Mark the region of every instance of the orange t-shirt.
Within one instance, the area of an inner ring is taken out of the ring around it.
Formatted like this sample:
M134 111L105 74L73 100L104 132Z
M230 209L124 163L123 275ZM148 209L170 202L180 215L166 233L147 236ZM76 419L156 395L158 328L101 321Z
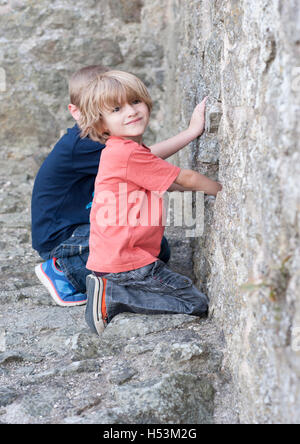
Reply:
M127 140L119 137L110 137L101 155L101 159L95 183L95 191L90 218L90 252L87 264L88 269L99 272L110 272L114 273L128 271L142 267L156 261L159 254L164 231L163 220L163 194L175 180L181 169L169 163L151 153L150 149L131 140Z

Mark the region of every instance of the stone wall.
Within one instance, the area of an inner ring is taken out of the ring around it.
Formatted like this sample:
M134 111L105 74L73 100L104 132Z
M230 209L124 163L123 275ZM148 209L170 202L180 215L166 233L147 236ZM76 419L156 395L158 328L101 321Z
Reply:
M167 112L172 116L171 110L181 109L183 120L187 120L194 103L209 94L206 135L176 158L181 166L187 165L218 179L223 185L223 190L218 196L214 205L208 202L206 207L205 236L195 241L194 268L199 284L207 287L211 300L211 315L224 334L226 342L224 365L230 366L235 388L235 394L241 422L299 422L300 413L299 352L299 329L300 325L299 262L300 195L298 183L299 173L299 5L296 1L259 0L255 2L244 0L197 0L186 2L170 0L168 4L168 24L170 31L166 54L166 75L168 79ZM176 116L168 125L176 127L178 120Z
M88 0L73 2L69 0L42 1L22 0L0 0L0 25L1 29L0 50L0 65L6 76L6 89L0 95L1 106L0 110L1 126L0 133L1 143L21 149L28 148L32 154L43 148L49 149L54 144L66 127L73 125L73 121L67 110L68 99L68 79L71 74L83 66L100 63L115 69L128 70L140 76L148 86L157 105L154 109L153 121L147 134L148 143L153 141L160 126L154 122L159 109L163 79L162 63L163 57L163 47L158 35L163 24L161 20L163 5L156 1L133 0L129 2L112 0Z
M28 248L30 190L35 173L42 160L65 128L74 124L66 109L68 103L67 76L83 65L101 63L138 74L148 85L156 105L146 142L150 143L174 134L187 126L194 105L209 93L205 134L174 157L174 162L183 167L194 169L220 181L224 186L216 201L205 197L205 230L202 238L184 239L176 247L184 259L183 270L191 268L190 252L193 247L193 268L199 287L208 292L211 300L210 319L225 341L222 369L230 370L234 389L229 403L219 402L219 418L232 408L238 413L239 421L255 423L300 422L300 365L299 230L300 218L298 122L299 118L299 7L296 0L192 0L71 1L67 0L0 0L0 81L1 205L2 259L1 272L11 292L26 287L26 297L18 296L20 314L33 284L31 269L37 258ZM10 294L8 312L16 301ZM9 339L14 346L19 340L16 334ZM14 271L17 262L19 277ZM235 418L233 410L228 417Z

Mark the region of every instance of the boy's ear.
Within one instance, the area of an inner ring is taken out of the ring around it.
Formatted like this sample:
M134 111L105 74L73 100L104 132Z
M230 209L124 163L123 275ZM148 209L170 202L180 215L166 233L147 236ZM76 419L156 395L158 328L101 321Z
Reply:
M73 118L77 121L79 120L81 116L81 112L80 111L75 105L71 104L70 105L69 103L68 108Z

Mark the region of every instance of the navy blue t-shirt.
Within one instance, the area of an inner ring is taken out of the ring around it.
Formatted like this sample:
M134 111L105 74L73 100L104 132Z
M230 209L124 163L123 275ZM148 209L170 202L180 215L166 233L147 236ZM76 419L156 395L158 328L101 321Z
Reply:
M90 210L95 180L98 170L101 152L105 146L88 138L81 139L79 127L75 125L60 139L43 163L36 177L33 189L31 209L32 217L32 247L39 252L48 252L68 238L78 225L89 223Z

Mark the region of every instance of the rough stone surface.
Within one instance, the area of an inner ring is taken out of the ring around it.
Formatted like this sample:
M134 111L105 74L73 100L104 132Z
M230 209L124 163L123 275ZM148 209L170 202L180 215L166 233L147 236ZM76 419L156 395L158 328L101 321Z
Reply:
M299 164L299 3L295 0L190 0L79 1L61 0L0 0L0 145L0 261L1 283L0 344L0 423L185 423L300 423L300 331ZM151 143L172 135L187 126L194 105L209 93L205 134L172 158L181 167L194 169L222 182L223 190L215 200L205 196L204 231L202 237L188 238L184 227L168 227L167 232L172 248L171 268L196 279L198 287L210 295L210 316L204 320L183 316L141 316L125 314L116 317L100 339L90 333L84 322L84 307L63 309L54 305L34 275L34 265L40 260L30 247L30 197L34 177L40 164L65 128L73 124L67 110L67 77L80 66L101 63L136 73L147 83L156 105L145 143Z
M29 148L32 154L42 149L51 147L68 126L73 126L73 121L67 110L68 99L68 77L80 67L99 63L113 68L132 72L140 76L147 84L155 101L154 116L159 112L161 100L163 47L158 35L161 27L161 11L164 7L157 2L137 0L126 1L106 0L80 0L75 3L68 0L41 1L21 0L17 2L10 0L0 6L0 25L1 29L0 50L0 66L6 76L6 88L0 92L1 144L21 149ZM152 142L156 138L155 133L163 126L154 118L147 133L148 142ZM156 22L153 27L147 27L152 16ZM147 16L147 22L141 16Z
M219 180L224 185L216 200L206 204L204 236L194 241L194 269L199 284L206 288L211 299L210 312L225 338L224 360L231 370L235 388L234 393L241 423L299 423L300 411L299 357L300 297L299 288L300 226L299 222L300 196L298 183L299 173L299 97L300 93L299 76L299 3L293 0L282 1L276 0L241 1L233 0L205 0L185 2L169 0L168 7L169 42L166 47L167 113L172 116L171 110L181 109L184 125L196 101L209 94L207 110L207 131L200 141L191 145L191 151L181 151L174 161L180 165L192 167ZM178 124L179 116L175 116L168 124L167 132Z
M28 171L33 171L36 163L31 163L31 156L16 150L3 149L1 155L6 167L2 169L1 183L2 209L0 216L0 225L2 246L0 260L1 276L0 351L0 423L21 424L57 423L82 424L190 423L237 422L237 416L233 409L225 410L231 402L231 380L228 371L222 365L223 341L212 320L183 315L160 315L154 316L123 314L114 318L100 338L89 331L84 319L84 307L63 308L56 306L34 274L34 265L40 260L30 247L30 229L29 211L30 195L33 182L33 173L23 173L21 166L28 165ZM185 252L171 228L168 233L173 253L171 267L178 270L187 269L191 276L191 249Z

